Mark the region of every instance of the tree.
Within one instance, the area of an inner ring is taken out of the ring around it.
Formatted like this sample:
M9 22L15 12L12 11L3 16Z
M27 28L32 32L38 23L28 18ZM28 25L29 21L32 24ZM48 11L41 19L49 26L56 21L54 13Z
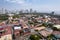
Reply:
M46 23L44 23L41 25L47 27L49 25Z
M19 18L19 15L14 15L13 18Z
M55 35L50 34L52 35L47 36L47 40L58 40L53 36Z
M50 27L53 27L53 24L52 23L48 23L49 28Z
M6 14L1 14L0 16L0 20L7 20L9 16Z
M53 27L53 24L49 23L43 23L42 25L46 27Z
M30 25L35 23L32 23L34 22L29 21L28 22Z
M53 30L56 31L54 30L59 31L56 27L52 27Z
M29 39L32 40L40 40L41 39L39 35L35 34L33 35L31 35Z

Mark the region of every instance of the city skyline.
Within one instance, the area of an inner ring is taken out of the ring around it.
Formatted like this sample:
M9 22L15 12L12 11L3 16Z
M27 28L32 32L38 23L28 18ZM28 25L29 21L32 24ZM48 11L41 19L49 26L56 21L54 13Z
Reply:
M17 10L26 9L30 9L33 8L31 9L39 11L44 12L48 12L55 11L59 12L60 11L60 7L59 3L60 5L60 0L0 0L0 9L3 8L10 10Z

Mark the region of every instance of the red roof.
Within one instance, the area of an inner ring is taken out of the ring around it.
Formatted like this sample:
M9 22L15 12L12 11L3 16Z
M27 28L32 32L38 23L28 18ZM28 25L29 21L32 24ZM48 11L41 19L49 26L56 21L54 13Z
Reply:
M0 30L3 30L3 28L0 28Z

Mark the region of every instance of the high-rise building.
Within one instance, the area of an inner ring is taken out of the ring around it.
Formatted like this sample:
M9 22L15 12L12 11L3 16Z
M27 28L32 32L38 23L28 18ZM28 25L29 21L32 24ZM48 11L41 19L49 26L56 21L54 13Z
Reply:
M53 10L51 14L54 15L54 11Z
M2 12L1 12L3 15L3 9L2 7Z
M29 13L29 10L27 9L26 8L25 13Z
M34 12L35 13L37 13L36 9Z
M34 10L30 9L30 13L34 12L32 11Z
M20 9L19 14L24 12L22 11L24 10L21 10Z
M8 14L8 12L6 8L4 11L4 14Z

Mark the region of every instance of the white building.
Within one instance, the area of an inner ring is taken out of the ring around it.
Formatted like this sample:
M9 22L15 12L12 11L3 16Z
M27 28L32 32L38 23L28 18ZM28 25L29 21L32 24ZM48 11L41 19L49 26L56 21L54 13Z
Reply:
M60 29L60 25L54 25L54 27L58 28L59 29Z

